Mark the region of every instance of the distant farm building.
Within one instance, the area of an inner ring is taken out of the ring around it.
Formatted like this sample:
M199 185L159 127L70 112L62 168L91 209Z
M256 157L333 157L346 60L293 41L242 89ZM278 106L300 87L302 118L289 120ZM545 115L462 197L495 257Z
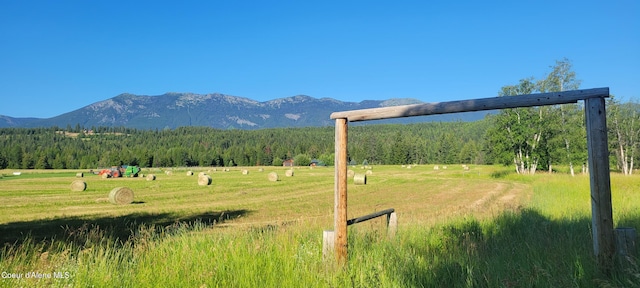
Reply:
M287 159L289 160L284 160L282 165L286 167L293 167L294 165L294 160L292 159Z

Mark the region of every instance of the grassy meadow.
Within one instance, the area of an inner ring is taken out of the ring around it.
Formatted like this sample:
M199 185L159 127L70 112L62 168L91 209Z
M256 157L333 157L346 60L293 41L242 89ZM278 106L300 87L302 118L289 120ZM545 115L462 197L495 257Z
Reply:
M591 208L588 176L540 173L532 176L514 175L509 167L472 165L468 171L457 165L442 166L420 165L409 167L374 165L365 185L348 184L348 216L352 218L394 207L398 216L398 230L394 237L388 237L384 217L349 226L349 257L345 267L336 267L334 261L322 260L322 231L333 229L334 167L295 168L294 177L286 177L283 167L235 167L226 172L220 168L144 169L142 173L157 175L155 182L140 178L105 179L85 172L85 177L75 178L76 170L29 170L16 177L13 170L0 170L0 287L410 287L640 287L640 270L636 255L620 261L611 275L602 274L596 266L591 237ZM640 177L612 174L612 194L615 227L640 227ZM115 187L130 187L134 192L134 203L126 205L109 204L108 192ZM86 192L72 192L69 185L77 178L87 182ZM214 181L208 186L199 186L196 179L199 172L210 174ZM267 176L271 172L278 172L280 180L272 183ZM365 173L365 168L349 167L357 173Z

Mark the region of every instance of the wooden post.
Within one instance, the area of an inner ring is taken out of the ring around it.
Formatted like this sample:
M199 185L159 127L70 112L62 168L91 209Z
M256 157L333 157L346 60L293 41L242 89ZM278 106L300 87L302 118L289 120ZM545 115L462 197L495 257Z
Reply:
M395 212L394 212L387 215L387 224L388 234L389 238L394 238L397 231L397 216Z
M615 228L616 254L621 258L631 256L635 256L636 252L636 248L637 234L635 229L630 227Z
M585 99L585 114L587 134L588 163L590 171L590 185L592 209L592 218L593 246L594 252L601 270L607 274L612 268L615 246L612 211L610 176L609 157L607 137L605 98L593 98Z
M323 260L325 260L329 259L329 257L334 255L334 249L335 251L334 244L335 238L334 231L332 230L324 230L323 233Z
M345 263L347 258L347 169L348 165L347 160L347 118L336 119L335 136L335 185L334 189L335 197L334 227L335 239L334 243L336 259L340 265Z

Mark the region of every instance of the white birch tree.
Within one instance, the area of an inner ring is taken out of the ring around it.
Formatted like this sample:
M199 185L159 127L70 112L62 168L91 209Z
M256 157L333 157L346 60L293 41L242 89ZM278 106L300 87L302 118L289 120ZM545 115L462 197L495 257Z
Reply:
M632 175L634 166L634 160L637 156L637 152L640 147L640 103L632 102L621 104L612 99L608 102L609 112L608 118L609 120L609 128L612 141L611 146L615 154L617 161L617 167L621 170L624 175Z
M582 137L583 133L579 132L585 130L580 112L583 109L577 104L563 104L552 107L554 114L559 116L559 121L550 122L558 127L556 135L561 138L564 149L563 161L569 165L571 175L575 177L574 166L574 162L578 153L575 148L582 146L576 141L585 141ZM572 63L566 57L562 60L557 60L555 66L551 66L552 71L548 74L546 78L537 82L538 89L541 93L552 92L559 92L579 89L581 81L576 79L576 74L572 69ZM549 159L549 169L551 172L551 159Z
M534 174L537 169L538 163L540 159L539 146L545 130L545 125L544 123L546 119L545 110L535 107L529 107L525 108L513 108L501 110L495 119L495 126L489 131L491 145L495 148L501 149L503 151L494 151L496 155L503 152L512 153L512 159L515 170L518 174ZM533 82L533 78L521 79L519 84L503 86L498 94L501 96L511 96L535 93L537 85ZM504 160L506 155L500 157Z

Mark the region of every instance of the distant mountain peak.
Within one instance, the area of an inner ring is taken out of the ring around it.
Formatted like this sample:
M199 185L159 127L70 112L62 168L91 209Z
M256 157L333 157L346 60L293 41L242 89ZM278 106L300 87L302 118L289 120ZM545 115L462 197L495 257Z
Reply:
M416 99L410 98L394 98L392 99L386 100L379 104L382 107L396 106L405 105L418 104L425 103L421 101Z
M264 102L263 103L267 105L280 105L284 103L292 104L299 103L314 101L318 101L318 99L305 95L295 95L297 96L292 96L288 97L280 98L275 99Z
M46 127L55 126L62 127L79 125L89 128L93 126L121 126L140 129L154 129L175 128L182 126L206 126L221 129L254 129L284 127L327 126L333 125L333 121L329 118L332 112L422 103L418 100L409 98L390 99L385 101L367 100L359 102L345 102L331 98L316 98L306 95L298 95L261 102L248 98L217 93L205 94L170 92L155 96L137 95L129 93L123 93L119 95L55 117L45 119L31 118L14 118L0 115L0 127ZM388 120L393 123L404 123L413 122L409 118ZM486 113L470 117L473 121L482 119Z

